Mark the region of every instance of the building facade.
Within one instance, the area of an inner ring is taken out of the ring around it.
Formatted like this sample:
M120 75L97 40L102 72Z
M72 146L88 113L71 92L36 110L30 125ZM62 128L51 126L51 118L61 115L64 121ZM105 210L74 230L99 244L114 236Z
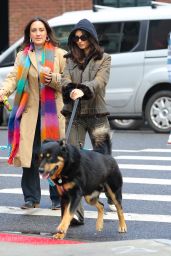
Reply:
M8 34L6 34L6 42L4 39L4 45L0 45L0 50L6 48L13 43L23 35L23 31L26 24L30 19L36 16L40 16L46 19L50 19L67 11L80 10L92 9L93 3L92 5L93 0L37 0L39 1L31 0L1 0L0 2L4 4L3 8L0 8L0 17L5 11L8 16L8 26L6 26L8 29ZM171 0L160 0L160 2L166 2L171 3ZM2 33L0 29L0 34Z
M23 31L24 27L28 21L32 18L36 16L40 16L46 19L49 19L59 15L67 11L88 9L92 8L92 0L37 0L39 1L31 0L9 0L9 44L13 43L14 42L20 37L23 35Z

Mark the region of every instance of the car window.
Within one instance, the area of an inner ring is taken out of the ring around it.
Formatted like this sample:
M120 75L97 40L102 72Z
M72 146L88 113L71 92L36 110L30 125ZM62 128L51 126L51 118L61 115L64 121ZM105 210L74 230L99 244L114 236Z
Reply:
M113 53L128 52L133 50L137 44L139 39L140 23L141 22L136 21L134 22L115 22L109 23L95 24L95 25L98 35L100 43L104 48L104 50L108 53L112 54Z
M151 0L94 0L94 4L99 5L114 7L125 7L140 6L144 6L151 5Z
M68 50L67 46L68 38L69 35L71 31L74 27L74 23L73 25L68 25L53 27L53 31L54 31L60 43L60 47L66 50Z
M149 26L148 38L147 45L147 50L155 50L166 49L167 47L167 42L169 33L171 30L171 20L152 20L154 21L150 21Z
M13 51L0 63L0 67L5 67L12 66L14 64L15 56L15 51Z
M98 36L100 45L103 47L104 47L105 52L110 53L118 53L120 48L120 42L123 35L121 33L121 29L122 23L120 22L110 22L106 23L96 23L94 24L97 31Z
M138 43L139 39L140 26L140 22L136 21L134 22L124 22L123 33L123 35L121 43L120 52L123 52L136 51L136 48L135 48Z
M4 67L13 66L14 64L17 53L20 47L20 46L16 48L18 49L14 49L10 54L5 57L7 58L4 58L0 64L0 67Z
M121 23L94 23L95 27L96 28L99 40L101 46L103 46L105 51L109 53L114 53L119 52L121 36L120 32L121 30ZM67 47L68 37L70 33L74 26L74 24L72 25L67 25L55 27L53 29L60 43L60 47L64 49L68 50Z

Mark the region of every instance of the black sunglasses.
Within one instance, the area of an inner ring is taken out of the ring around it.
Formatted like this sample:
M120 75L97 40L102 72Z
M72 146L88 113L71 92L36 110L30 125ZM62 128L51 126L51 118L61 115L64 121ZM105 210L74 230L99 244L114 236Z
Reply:
M85 41L88 40L88 35L84 34L84 35L79 36L81 37L77 36L74 36L73 39L74 42L78 42L80 38L81 41Z

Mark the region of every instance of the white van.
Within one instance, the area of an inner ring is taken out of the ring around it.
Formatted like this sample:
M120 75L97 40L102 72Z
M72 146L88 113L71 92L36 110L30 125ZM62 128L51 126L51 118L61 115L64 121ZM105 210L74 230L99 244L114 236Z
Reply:
M139 120L146 120L151 128L157 132L168 132L171 128L171 86L168 79L167 64L167 43L168 35L171 30L171 5L167 4L162 6L157 5L142 7L114 8L106 8L95 12L91 10L84 11L68 12L62 15L49 20L49 23L54 30L60 42L62 47L67 49L67 41L68 35L73 27L80 19L87 18L95 25L99 38L101 44L108 53L112 55L111 73L109 82L107 87L106 98L107 105L110 113L110 121L117 119L135 119L134 125ZM21 39L0 55L0 85L7 74L11 70L16 54L17 50L23 40Z

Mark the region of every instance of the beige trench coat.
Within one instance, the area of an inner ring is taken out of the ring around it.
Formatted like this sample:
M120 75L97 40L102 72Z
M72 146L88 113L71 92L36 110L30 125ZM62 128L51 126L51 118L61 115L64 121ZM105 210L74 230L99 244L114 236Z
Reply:
M14 166L23 167L30 167L31 163L33 143L36 127L38 117L39 99L38 69L35 52L30 51L29 54L31 62L31 66L30 67L28 76L30 93L28 102L25 110L22 115L20 126L20 136L19 149L17 154L14 160ZM55 96L56 98L57 111L58 113L60 132L60 136L62 139L65 135L65 119L61 112L62 106L63 108L63 103L61 91L61 85L59 81L60 75L63 72L65 64L65 58L62 57L66 52L60 48L55 48L54 72L52 75L52 82L48 85L56 90ZM9 96L16 90L16 82L17 68L21 58L22 51L17 54L17 55L13 71L8 75L3 84L3 88L6 95Z

